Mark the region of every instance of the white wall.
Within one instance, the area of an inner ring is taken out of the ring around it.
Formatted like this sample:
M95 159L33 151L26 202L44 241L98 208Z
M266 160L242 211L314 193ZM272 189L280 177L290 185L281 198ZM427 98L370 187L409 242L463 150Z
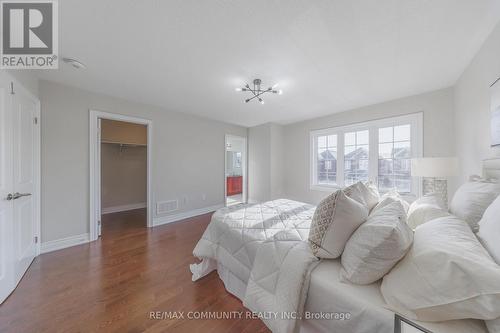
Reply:
M285 165L284 161L285 155L285 149L288 149L284 144L284 130L283 126L274 124L270 124L270 145L271 149L270 168L270 176L271 180L270 197L272 199L284 198L285 194L284 185L285 178L284 177Z
M249 128L248 133L248 156L249 160L248 165L249 182L248 189L248 202L260 202L269 200L271 193L271 176L270 172L271 158L271 148L270 144L271 138L270 124L261 125Z
M224 156L225 134L231 134L245 137L248 133L246 128L223 123L147 105L139 104L62 85L41 80L39 87L41 101L42 153L42 242L88 233L89 217L89 109L111 112L151 119L153 123L152 187L153 203L163 200L179 199L180 209L175 213L224 204ZM207 200L202 199L204 193Z
M285 162L283 170L284 174L285 197L310 203L316 204L329 193L310 189L310 157L309 146L310 142L309 135L311 130L340 126L388 117L424 111L424 156L453 156L455 148L454 139L454 131L453 92L450 88L365 107L293 124L284 127L284 142Z
M249 128L249 202L261 202L284 197L284 179L283 175L284 163L283 126L270 123L265 124Z
M124 206L146 204L147 200L147 147L143 146L126 146L122 147L118 144L103 143L101 146L101 206L103 210Z
M489 87L500 75L500 23L493 31L471 63L461 76L456 85L454 91L456 142L456 152L460 160L462 181L472 174L481 174L481 163L483 159L500 156L500 147L490 147L490 94Z

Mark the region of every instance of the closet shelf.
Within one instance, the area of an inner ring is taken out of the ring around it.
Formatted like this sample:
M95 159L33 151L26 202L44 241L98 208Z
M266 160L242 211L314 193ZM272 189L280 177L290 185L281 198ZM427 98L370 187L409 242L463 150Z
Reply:
M145 147L148 145L146 144L135 143L119 142L104 140L102 140L101 143L108 144L114 144L119 145L125 147Z

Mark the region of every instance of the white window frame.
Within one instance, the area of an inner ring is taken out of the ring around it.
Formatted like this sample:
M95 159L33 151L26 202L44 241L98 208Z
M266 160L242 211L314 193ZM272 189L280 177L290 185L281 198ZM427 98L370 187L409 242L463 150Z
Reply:
M378 164L379 156L378 152L379 144L379 136L378 129L380 128L410 124L411 128L411 158L418 158L423 156L423 112L419 112L410 114L380 119L343 126L310 131L310 189L320 191L330 191L344 187L344 183L345 179L344 174L345 163L344 158L344 133L365 130L369 130L369 180L378 185ZM317 181L317 137L327 135L337 135L337 184L319 184ZM412 199L421 195L420 177L412 177L412 192L406 195Z

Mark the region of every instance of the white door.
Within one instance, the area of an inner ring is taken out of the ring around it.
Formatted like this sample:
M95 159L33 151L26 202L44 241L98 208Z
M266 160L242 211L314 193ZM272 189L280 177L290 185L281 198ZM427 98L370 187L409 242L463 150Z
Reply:
M13 188L12 140L12 122L10 84L4 77L0 82L0 303L6 298L15 287L14 280L14 264L13 241L13 200L5 200Z
M0 203L1 250L0 259L0 303L4 300L16 286L37 254L38 230L38 181L39 143L38 120L39 116L38 101L29 95L20 87L11 86L7 78L2 77L0 81L0 117L2 121L0 126L2 141L0 145Z

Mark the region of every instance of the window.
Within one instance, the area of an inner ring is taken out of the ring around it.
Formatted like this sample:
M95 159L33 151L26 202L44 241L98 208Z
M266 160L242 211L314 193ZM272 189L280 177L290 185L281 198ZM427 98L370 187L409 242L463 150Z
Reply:
M345 177L344 184L347 186L355 183L358 181L367 181L368 179L369 142L369 130L362 130L364 131L350 132L344 133L344 173Z
M316 156L317 162L316 161L317 171L317 180L318 184L327 184L334 185L336 182L337 173L336 175L337 163L337 135L328 135L324 136L317 136L317 152Z
M348 186L358 181L365 181L370 180L377 184L381 193L396 188L399 192L411 195L418 195L419 189L418 180L411 176L411 157L422 157L422 113L414 114L340 127L321 130L311 132L311 188L319 190L330 190L340 187Z
M386 191L395 188L402 193L411 193L411 172L410 168L411 148L411 125L402 125L400 126L395 126L380 128L378 132L379 138L378 181L379 190Z

